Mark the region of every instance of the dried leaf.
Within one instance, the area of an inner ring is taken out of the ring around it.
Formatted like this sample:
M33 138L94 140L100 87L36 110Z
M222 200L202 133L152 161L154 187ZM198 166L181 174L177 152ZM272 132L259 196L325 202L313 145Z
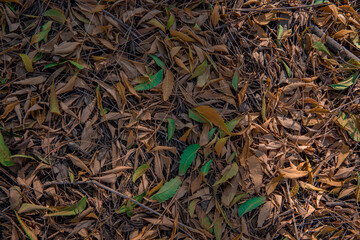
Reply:
M171 95L172 92L174 87L174 77L173 73L169 70L165 70L165 76L162 84L163 96L163 100L166 101L168 100Z
M212 108L208 106L200 106L196 108L195 109L195 110L210 122L217 126L226 133L230 135L231 134L224 121L218 113Z
M50 109L51 113L59 115L61 115L61 114L58 101L57 99L57 95L56 95L54 83L52 83L50 93Z
M220 7L218 2L217 2L214 7L211 14L211 21L214 28L216 27L220 19Z

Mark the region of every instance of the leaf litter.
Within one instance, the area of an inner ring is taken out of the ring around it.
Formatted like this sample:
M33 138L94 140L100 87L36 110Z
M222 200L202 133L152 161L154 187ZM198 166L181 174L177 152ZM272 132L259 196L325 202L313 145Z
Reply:
M359 3L355 1L174 1L156 3L152 1L34 1L4 0L0 2L2 16L0 62L0 173L1 239L60 239L71 238L94 239L356 239L360 237L356 211L360 196L359 158L360 125L359 116L360 24Z

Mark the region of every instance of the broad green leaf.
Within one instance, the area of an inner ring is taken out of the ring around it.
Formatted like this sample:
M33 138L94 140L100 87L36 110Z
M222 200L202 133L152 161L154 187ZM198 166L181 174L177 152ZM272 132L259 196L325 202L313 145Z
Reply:
M314 42L312 47L327 54L327 55L331 56L330 52L329 51L321 41L317 41L315 42Z
M51 9L47 10L44 14L44 16L47 16L58 22L62 24L64 24L66 20L64 13L60 10L56 9Z
M190 118L198 122L203 123L208 123L209 121L196 112L190 109L189 108L189 112L188 114Z
M236 175L238 171L238 167L237 163L233 163L230 168L231 169L227 170L221 178L212 185L215 186L216 186L220 184L225 182L230 179Z
M354 141L360 142L360 132L356 125L356 123L353 118L349 117L346 113L342 112L340 112L338 118L336 119L336 123L341 126L344 130L346 130L350 136Z
M183 152L180 157L179 175L182 176L186 173L187 170L190 166L195 158L197 152L200 148L201 146L198 144L193 144L189 146L183 151Z
M210 167L211 164L214 159L210 159L212 160L207 161L202 168L201 167L200 174L202 174L204 176L206 176L208 174Z
M212 138L217 128L216 129L215 127L211 129L208 134L208 140L210 141Z
M49 21L43 25L42 30L34 35L33 36L31 40L31 44L33 44L42 41L40 40L44 40L45 43L47 38L49 32L50 32L53 21Z
M229 130L221 116L216 112L216 110L208 106L200 106L194 109L202 116L208 120L212 123L217 126L227 134L229 135L231 134Z
M238 71L236 71L238 70L234 71L234 74L232 80L232 85L235 91L237 91L238 86L240 79L240 75Z
M85 67L84 66L74 61L70 60L69 61L69 62L79 69L81 70Z
M33 67L32 62L27 54L19 54L19 55L21 58L24 64L26 69L28 72L32 72L34 71Z
M174 195L177 191L181 183L181 180L179 176L177 176L164 184L162 187L151 199L155 200L159 202L163 202L169 199L174 196Z
M192 79L199 76L205 72L206 68L208 65L208 64L207 60L204 60L203 63L202 63L197 67L196 68L193 73L190 79Z
M47 207L40 205L25 203L24 202L18 211L19 214L30 212L38 210L44 210L55 211L55 209Z
M51 113L59 115L61 115L60 109L56 94L54 83L53 82L50 88L50 109Z
M165 70L166 66L164 62L159 58L151 54L148 55L155 61L158 66Z
M238 212L238 216L241 217L246 213L251 211L258 207L264 203L266 202L266 197L262 196L260 197L258 197L252 198L248 200L244 203L239 206Z
M147 164L143 164L136 169L132 178L132 180L135 184L135 181L139 178L149 169L150 169L150 166Z
M0 163L4 166L11 166L15 164L16 163L12 161L10 156L11 156L10 150L8 148L5 143L2 135L0 131Z
M234 118L234 119L230 121L225 123L230 132L232 132L238 124L244 117L245 116L239 116L241 117ZM220 137L223 137L224 135L224 131L220 130Z
M38 240L37 236L36 235L30 227L28 227L26 223L22 220L16 211L15 210L15 214L21 226L26 234L30 239L31 240Z
M336 90L342 90L346 89L355 83L356 80L359 76L359 72L358 72L356 73L355 73L350 77L343 81L339 82L340 83L329 85Z
M169 118L168 119L168 133L167 142L169 142L169 141L172 137L175 131L175 121L173 119Z
M44 215L45 217L60 216L73 216L79 214L86 208L87 198L85 195L80 201L68 207L63 208L60 210L56 211L56 212Z
M169 30L174 23L175 21L175 17L172 12L168 11L170 15L169 18L169 19L166 26L166 30Z
M292 77L292 71L291 70L285 61L281 59L278 60L283 64L283 65L285 68L287 74L289 78Z
M160 71L155 74L151 76L148 82L137 85L135 88L136 91L148 90L155 87L161 83L163 75L163 69L160 70Z

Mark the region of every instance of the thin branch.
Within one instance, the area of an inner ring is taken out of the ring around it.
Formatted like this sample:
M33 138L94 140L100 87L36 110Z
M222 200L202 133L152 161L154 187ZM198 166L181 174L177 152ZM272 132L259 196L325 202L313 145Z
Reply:
M88 180L90 181L76 182L71 183L65 181L51 182L44 184L44 188L51 185L70 185L85 184L89 184L87 185L93 184L99 187L117 195L124 199L128 200L140 207L145 209L154 214L160 217L164 216L169 220L174 223L175 220L164 215L152 209L137 201L132 198L121 193L102 184L98 182L93 180ZM199 233L199 234L203 235L203 233L193 228L182 223L178 222L179 228L181 230L186 234L192 239L194 240L194 239L189 232L182 228L185 228L193 232Z
M270 8L239 8L233 9L234 11L245 12L264 12L271 11L288 10L295 10L307 8L312 8L323 7L328 5L331 3L319 3L321 4L308 5L304 5L289 7Z

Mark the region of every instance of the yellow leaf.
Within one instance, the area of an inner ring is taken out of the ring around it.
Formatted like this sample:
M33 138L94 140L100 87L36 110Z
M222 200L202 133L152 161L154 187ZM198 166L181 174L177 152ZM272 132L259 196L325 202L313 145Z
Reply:
M26 69L28 72L32 72L34 71L33 67L32 62L29 57L28 55L24 54L19 54L20 58L21 57Z
M150 24L161 29L163 32L166 32L165 26L158 21L158 20L154 18L152 19L149 21L148 20L148 24Z
M224 121L220 115L216 112L216 110L208 106L200 106L196 108L195 109L195 110L212 123L217 126L222 130L229 135L231 134L226 125Z
M61 114L60 110L59 105L56 94L55 89L54 83L52 83L50 93L50 109L51 113L58 114L56 115L61 115Z
M195 42L197 41L193 38L181 32L173 30L169 29L171 30L169 30L171 35L180 39L186 42Z
M211 21L214 28L215 28L218 23L220 19L220 8L219 3L215 3L217 4L215 5L211 14Z
M286 178L293 179L304 177L308 175L308 171L300 171L293 167L288 167L290 168L280 169L279 170L280 174L282 174L282 177Z
M220 138L215 145L215 150L218 156L219 158L220 156L222 151L225 144L226 144L228 137L223 137L225 138Z

